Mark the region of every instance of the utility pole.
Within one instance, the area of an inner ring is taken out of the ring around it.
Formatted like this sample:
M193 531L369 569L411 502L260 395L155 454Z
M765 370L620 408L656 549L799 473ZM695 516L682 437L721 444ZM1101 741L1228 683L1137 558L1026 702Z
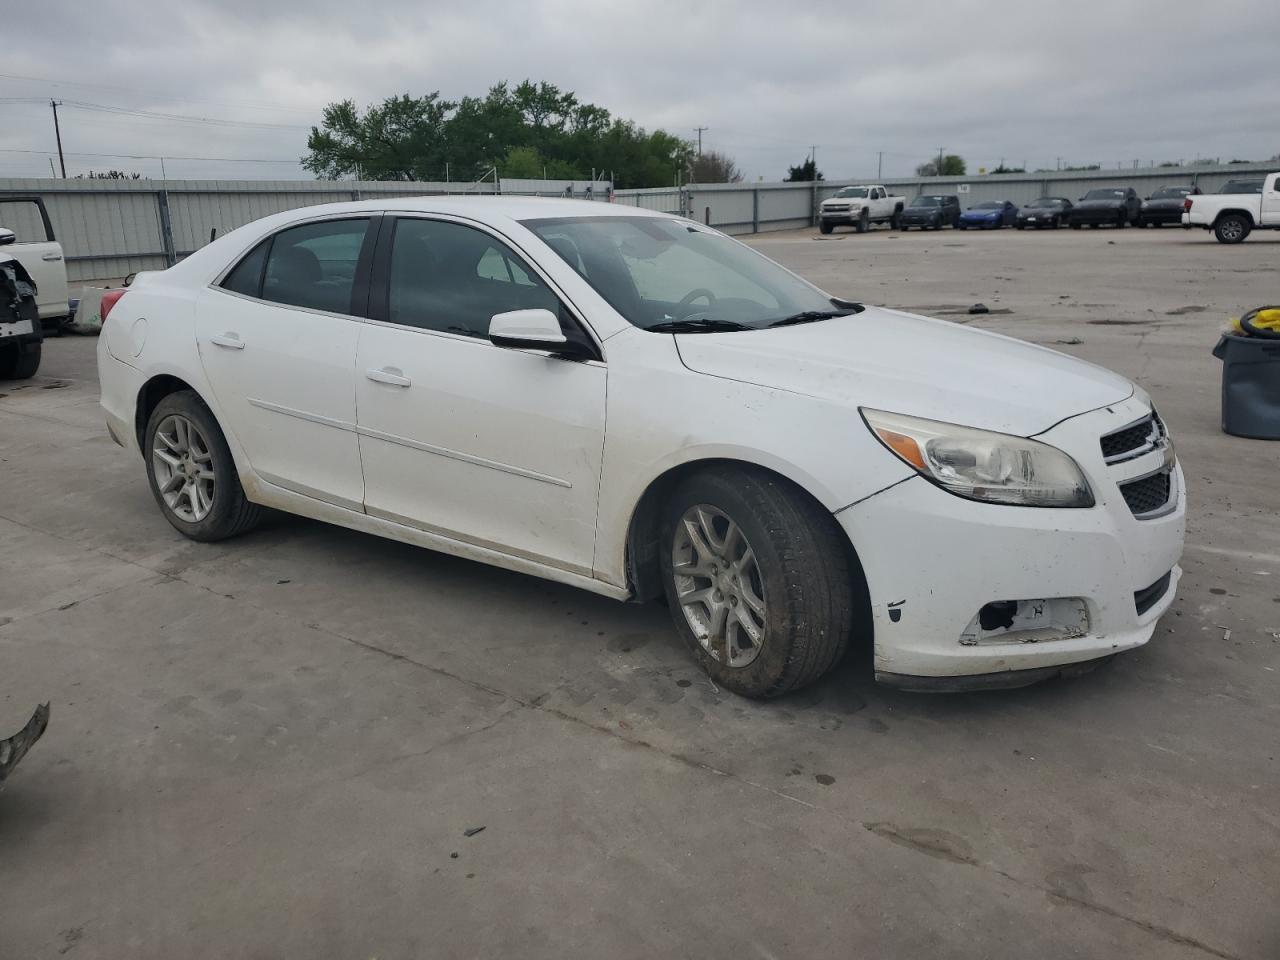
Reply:
M940 146L939 149L939 158L936 172L937 176L943 176L943 155L944 147Z
M817 177L816 158L816 145L811 145L811 157L810 157L813 175L813 179L816 181Z
M882 177L882 166L883 150L878 152L877 179L879 181Z
M51 99L50 103L53 113L53 117L58 150L59 163L61 168L62 179L66 179L65 159L64 160L57 109L59 105L58 101Z
M695 128L698 138L698 156L702 156L702 132L709 130L710 127L700 126Z

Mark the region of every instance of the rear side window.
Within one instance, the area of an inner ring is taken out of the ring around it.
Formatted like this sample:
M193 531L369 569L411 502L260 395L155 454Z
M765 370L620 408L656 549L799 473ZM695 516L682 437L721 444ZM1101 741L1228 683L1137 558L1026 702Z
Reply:
M260 297L263 269L272 238L268 238L257 245L227 276L221 286L230 291L255 298Z
M352 313L351 302L357 265L369 222L367 217L305 224L281 231L272 238L263 274L260 298L277 303L344 314Z

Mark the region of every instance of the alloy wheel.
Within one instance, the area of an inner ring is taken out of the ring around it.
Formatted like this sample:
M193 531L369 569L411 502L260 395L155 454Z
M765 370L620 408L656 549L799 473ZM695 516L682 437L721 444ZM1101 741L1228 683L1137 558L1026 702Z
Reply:
M179 518L190 523L199 523L212 510L217 480L209 441L194 422L183 416L174 414L164 418L155 431L152 450L153 470L157 489L168 508Z
M689 627L703 648L715 659L731 668L745 668L754 661L762 649L766 634L767 610L762 578L754 552L739 525L718 508L705 504L689 507L677 525L672 545L672 570L676 595Z

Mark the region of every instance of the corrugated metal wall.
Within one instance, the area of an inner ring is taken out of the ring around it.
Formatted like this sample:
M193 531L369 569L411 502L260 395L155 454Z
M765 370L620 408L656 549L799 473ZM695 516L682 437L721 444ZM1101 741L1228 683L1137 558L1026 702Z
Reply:
M28 179L0 179L0 223L23 238L44 239L43 227L34 204L6 202L6 198L35 195L42 197L67 260L68 278L73 283L118 279L136 271L161 269L208 243L212 229L220 234L262 217L303 206L378 197L388 198L448 194L490 194L498 190L494 183L277 181L131 181ZM503 193L608 198L611 185L604 181L502 181Z
M213 228L219 235L258 218L297 207L363 198L497 192L493 182L471 183L289 181L200 181L0 180L0 223L23 237L44 237L34 205L5 203L6 196L39 195L44 199L58 240L63 244L71 282L116 279L138 270L159 269L206 244ZM617 191L615 201L686 216L735 234L804 227L811 224L815 205L844 185L877 181L864 179L816 183L693 184L684 187ZM1205 192L1213 192L1229 179L1265 175L1275 164L1244 164L1223 166L977 176L964 178L902 178L881 180L891 191L909 198L921 192L959 193L964 207L986 200L1008 199L1020 204L1040 196L1063 196L1074 199L1095 186L1132 186L1145 196L1161 185L1198 183ZM608 182L502 180L501 193L610 198Z

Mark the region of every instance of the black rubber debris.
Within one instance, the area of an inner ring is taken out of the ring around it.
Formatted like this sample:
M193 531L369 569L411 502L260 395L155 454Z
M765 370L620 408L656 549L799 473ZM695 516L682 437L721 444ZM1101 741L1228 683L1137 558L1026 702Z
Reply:
M976 303L969 308L968 313L971 314L985 314L990 312L988 307L982 303Z
M467 828L464 832L464 837L469 838L481 832L487 828L484 826Z

